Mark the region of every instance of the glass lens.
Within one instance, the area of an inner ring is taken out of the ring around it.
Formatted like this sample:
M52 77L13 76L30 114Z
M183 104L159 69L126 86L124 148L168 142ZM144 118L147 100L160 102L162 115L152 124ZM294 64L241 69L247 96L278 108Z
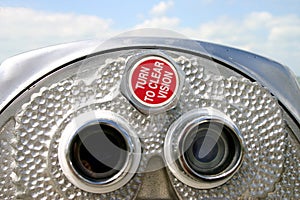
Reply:
M220 173L228 167L232 161L236 150L234 138L232 137L233 133L232 134L229 128L220 123L212 122L207 122L198 125L189 132L184 143L184 149L187 149L184 153L184 158L191 169L197 173L203 175L215 175Z
M197 138L192 145L193 152L193 156L200 162L204 162L205 163L213 161L216 157L218 153L218 146L215 140L212 138L208 136L202 136L204 137Z
M127 156L127 147L126 142L122 135L119 131L112 127L108 125L99 123L87 126L80 130L74 138L72 145L71 160L73 166L81 176L94 181L99 180L107 179L111 177L120 171L125 164Z

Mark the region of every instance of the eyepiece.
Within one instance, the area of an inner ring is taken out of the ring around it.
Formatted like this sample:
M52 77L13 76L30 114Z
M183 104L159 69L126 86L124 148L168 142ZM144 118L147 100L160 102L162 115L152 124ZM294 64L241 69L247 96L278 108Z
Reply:
M235 163L237 163L240 156L242 147L235 133L228 127L222 123L218 121L214 120L206 120L197 124L190 130L186 132L184 137L180 143L181 153L183 155L181 158L181 164L185 167L188 172L197 177L210 180L219 178L221 176L233 167Z
M91 181L102 181L108 179L112 177L119 172L126 163L129 154L128 150L129 148L125 139L119 131L113 127L101 122L97 122L84 127L76 134L73 140L70 149L70 160L74 168L78 174Z
M164 151L167 164L171 172L180 180L190 186L201 189L209 189L223 184L231 178L237 171L241 165L243 157L243 142L238 128L225 114L212 108L203 108L203 109L191 111L183 115L173 123L168 131L165 141Z
M68 179L79 188L88 192L97 193L105 193L114 191L125 185L134 175L139 165L141 156L141 147L139 139L134 130L124 118L116 114L109 111L100 111L96 113L91 112L80 115L72 120L63 130L61 139L58 150L58 155L61 168Z

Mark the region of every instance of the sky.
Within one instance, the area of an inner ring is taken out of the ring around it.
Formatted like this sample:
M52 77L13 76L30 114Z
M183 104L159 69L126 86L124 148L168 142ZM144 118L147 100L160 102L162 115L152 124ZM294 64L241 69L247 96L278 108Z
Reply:
M300 77L300 0L253 0L249 1L231 0L196 0L176 1L171 0L161 1L157 0L147 1L122 1L112 0L108 1L88 0L0 0L0 62L9 57L19 53L51 45L89 39L108 39L124 32L141 28L156 28L172 30L181 34L188 38L217 43L242 49L262 55L288 66Z

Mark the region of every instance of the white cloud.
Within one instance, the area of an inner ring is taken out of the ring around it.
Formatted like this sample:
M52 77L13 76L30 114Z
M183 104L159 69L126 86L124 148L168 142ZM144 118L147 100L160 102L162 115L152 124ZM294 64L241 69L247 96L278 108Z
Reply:
M166 12L173 7L174 4L173 1L162 1L157 4L154 5L150 11L150 18L146 19L142 22L138 24L134 27L135 29L144 28L149 28L168 29L177 29L180 23L180 19L176 17L168 17L166 16Z
M96 35L103 34L103 31L109 30L112 20L108 19L102 19L96 16L82 15L68 14L52 13L40 12L33 10L25 8L12 8L8 7L6 8L1 8L0 15L0 25L5 28L1 30L1 35L5 35L5 37L15 38L20 30L23 37L32 36L40 37L45 36L58 36L62 38L66 38L69 37L74 38L81 37L93 37Z
M169 29L175 28L179 25L180 21L178 18L174 17L173 18L167 17L161 16L163 17L156 17L149 19L145 20L140 24L136 25L135 28L152 28Z
M297 63L300 63L300 18L296 15L291 15L275 16L268 12L253 12L241 18L232 18L224 16L202 24L199 24L197 28L185 27L180 24L180 19L175 17L171 18L166 16L156 16L146 20L145 20L134 28L144 28L149 27L153 28L170 29L178 32L190 38L218 43L235 47L253 52L273 59L292 68L300 76L300 68Z
M70 14L52 13L42 12L26 8L0 7L0 25L1 29L0 34L1 43L0 54L1 55L0 60L12 55L12 53L20 52L58 43L95 38L105 38L110 36L115 33L111 28L112 20L108 19L104 19L94 16Z
M150 10L150 14L154 15L155 16L160 15L158 16L163 15L164 15L168 9L170 9L174 5L173 1L162 1L158 3L159 4L154 5L152 9Z
M242 18L232 18L224 16L199 25L195 28L188 27L184 27L181 23L180 19L176 17L169 17L163 14L172 7L173 3L161 2L152 8L152 15L147 19L132 28L150 28L169 29L185 35L190 38L224 44L251 51L274 59L293 68L296 73L300 76L300 67L298 66L300 62L300 19L298 15L291 15L275 16L267 12L256 12L250 13ZM103 19L95 16L85 15L40 12L35 10L24 8L20 8L0 7L0 25L1 29L0 34L1 45L0 50L0 61L7 57L20 52L58 43L94 38L109 38L121 32L112 27L113 21L110 19Z
M266 12L255 12L248 14L243 21L244 26L248 28L249 29L254 29L261 28L259 27L265 26L270 23L273 17L270 13Z
M195 29L187 28L180 28L177 30L190 37L223 44L251 51L278 61L290 67L300 76L300 69L299 65L300 61L300 20L299 16L293 15L275 16L267 12L255 12L249 14L243 18L239 19L235 19L226 17L221 17L214 21L199 25L199 27Z

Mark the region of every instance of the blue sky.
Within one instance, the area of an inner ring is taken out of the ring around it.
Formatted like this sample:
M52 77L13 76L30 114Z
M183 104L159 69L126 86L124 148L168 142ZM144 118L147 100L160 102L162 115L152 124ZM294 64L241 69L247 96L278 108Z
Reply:
M126 31L138 28L166 28L180 33L190 38L228 45L254 52L268 57L291 67L296 74L300 75L300 19L300 2L296 0L275 0L253 1L226 0L174 1L170 0L162 1L119 1L113 0L100 2L99 0L54 0L50 1L18 0L0 0L0 25L3 29L0 33L0 61L12 55L25 51L49 45L79 40L95 38L105 39Z

